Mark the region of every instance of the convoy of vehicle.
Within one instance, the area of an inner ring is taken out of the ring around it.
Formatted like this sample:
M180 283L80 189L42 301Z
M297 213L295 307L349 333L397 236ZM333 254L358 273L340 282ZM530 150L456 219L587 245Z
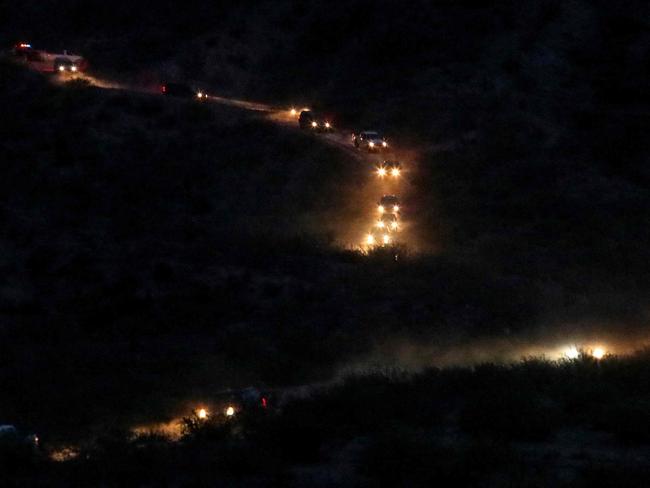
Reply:
M82 56L69 53L65 50L61 53L54 53L43 50L34 49L31 44L22 42L23 43L16 44L12 50L12 55L15 61L25 65L29 68L36 71L44 73L82 72L86 70L88 63Z
M89 63L82 57L64 52L59 54L33 49L30 44L21 43L14 46L12 53L15 60L38 72L49 73L72 73L84 71ZM246 411L267 409L272 406L272 395L255 388L248 388L241 390L224 392L217 397L210 408L198 408L195 413L199 420L206 420L219 412L226 417L232 417ZM365 238L364 249L370 249L395 245L400 227L400 200L395 194L384 194L377 204L378 217ZM318 133L334 131L331 117L320 114L314 111L305 109L299 112L298 122L300 128ZM353 134L352 139L355 147L370 152L386 152L389 146L386 139L380 132L367 130ZM161 95L179 98L206 100L208 96L202 91L180 82L163 82L160 87ZM34 434L22 434L12 425L0 425L0 443L15 445L24 445L39 446L39 438ZM375 169L379 178L398 178L401 174L401 163L392 160L383 162ZM298 114L295 108L290 111L292 118Z
M26 65L31 69L45 73L72 73L84 71L89 63L81 56L66 52L60 53L55 53L34 49L29 43L20 43L14 46L12 53L15 60ZM377 207L380 215L366 239L367 246L384 246L394 243L394 233L399 230L398 214L399 210L399 201L396 195L383 195ZM366 130L353 133L352 141L355 148L370 152L385 152L389 150L389 145L387 140L381 132L374 130ZM299 127L304 130L319 133L330 132L334 131L332 118L309 109L304 109L299 112L298 121ZM179 82L163 82L160 87L161 94L169 97L204 100L208 98L203 91L195 89L187 84ZM392 160L386 160L375 168L376 175L381 179L385 178L394 179L401 176L402 168L400 162ZM298 115L298 111L293 107L290 112L293 118Z

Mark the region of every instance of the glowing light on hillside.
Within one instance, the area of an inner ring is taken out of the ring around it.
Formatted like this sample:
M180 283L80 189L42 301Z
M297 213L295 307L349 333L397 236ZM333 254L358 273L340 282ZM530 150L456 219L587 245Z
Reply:
M568 346L564 352L564 356L569 359L573 360L579 358L580 354L580 351L574 346Z
M208 413L206 409L204 408L202 408L198 410L197 413L198 418L203 420L207 419L208 415Z
M606 350L602 347L598 347L594 348L591 354L595 359L599 360L603 358L606 354Z

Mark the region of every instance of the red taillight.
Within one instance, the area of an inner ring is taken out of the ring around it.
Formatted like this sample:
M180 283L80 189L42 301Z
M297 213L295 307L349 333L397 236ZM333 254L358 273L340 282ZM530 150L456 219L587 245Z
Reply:
M266 397L262 397L261 402L262 409L263 408L267 408L268 404L267 399Z
M161 86L161 91L162 93L166 93L166 86L164 85Z

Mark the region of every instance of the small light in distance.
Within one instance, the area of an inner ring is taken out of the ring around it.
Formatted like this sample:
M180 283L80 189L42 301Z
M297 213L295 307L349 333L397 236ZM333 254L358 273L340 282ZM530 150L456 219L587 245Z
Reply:
M369 234L366 237L366 242L368 245L372 245L375 243L375 239L373 235Z
M393 212L399 212L400 208L399 205L394 205L393 208Z
M197 94L197 97L200 99L204 97L204 94L203 93L199 91Z
M397 222L392 222L391 225L391 229L395 230L399 227L398 226Z
M58 68L59 71L63 72L65 69L66 68L62 65L61 64Z
M228 406L225 411L225 415L229 417L230 417L234 416L235 412L235 410L233 406Z
M384 209L383 205L378 205L378 212L380 213L384 213L385 209Z
M198 410L197 413L198 418L203 420L207 419L208 415L208 413L206 409L204 408L202 408Z
M331 126L329 122L326 122L325 125L326 128L330 128Z
M318 126L317 122L313 121L311 125L313 126L311 127L316 127Z
M71 68L70 68L72 72L76 72L78 70L77 66L73 66L75 65L71 66Z
M295 116L297 113L297 112L295 108L291 108L290 112L291 116Z
M388 145L386 141L384 141L383 140L382 145L384 148L388 146L386 145Z
M390 242L390 236L386 234L384 234L383 237L383 243L385 244L389 244Z
M386 227L385 226L384 222L382 221L378 221L377 223L377 227L382 228Z
M595 359L599 360L603 358L605 356L606 352L604 348L602 347L598 347L594 348L591 354Z
M391 175L394 177L399 177L401 172L399 168L392 168L391 171Z
M384 167L380 167L378 168L377 169L377 174L379 177L383 177L385 176L387 171L386 170Z

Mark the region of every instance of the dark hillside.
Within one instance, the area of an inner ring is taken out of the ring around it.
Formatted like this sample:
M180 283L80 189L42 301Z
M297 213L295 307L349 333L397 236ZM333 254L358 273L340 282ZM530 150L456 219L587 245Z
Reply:
M101 411L132 412L153 398L157 409L172 409L191 391L203 392L254 382L283 383L328 378L343 365L395 337L455 340L483 336L508 327L523 330L535 306L530 282L513 289L510 282L446 258L416 257L395 262L391 253L367 257L332 246L327 235L304 232L302 221L319 222L324 211L342 206L337 191L357 162L309 137L231 109L189 101L168 100L158 96L92 88L77 82L58 87L11 65L2 64L1 104L15 117L1 119L3 175L0 185L3 230L1 268L5 284L0 295L1 386L6 395L0 414L61 430L94 422ZM504 295L511 295L507 306L501 303Z
M4 333L19 343L70 344L79 337L80 370L98 353L84 342L91 339L108 351L107 335L127 351L137 351L154 336L151 349L176 347L180 332L189 338L178 356L194 358L196 342L211 353L236 355L242 366L282 381L327 374L334 360L367 351L393 337L425 339L440 332L462 338L530 330L541 324L607 323L624 330L644 321L650 287L648 157L648 8L645 2L498 2L488 7L478 2L352 2L240 2L234 7L203 3L66 1L4 4L2 40L30 39L35 45L83 51L97 72L145 84L167 78L198 80L217 91L280 102L310 102L338 112L343 122L383 126L399 141L416 141L422 149L415 199L419 204L418 226L423 234L444 231L444 256L406 260L395 274L393 265L331 250L325 228L318 236L304 226L333 205L348 164L338 151L233 111L181 103L164 104L155 97L69 86L60 89L3 65L1 103L7 115L0 121L4 166L2 179L3 267L8 285L3 293ZM189 337L211 330L212 343ZM308 362L299 372L289 367L297 358ZM14 350L9 356L16 366L26 359ZM252 349L260 362L246 361Z
M364 157L340 147L344 133L308 135L252 112L208 101L170 99L144 90L99 89L79 80L58 84L0 59L0 425L11 423L42 436L42 447L13 443L0 431L0 486L524 486L609 487L650 485L650 375L648 350L625 356L647 344L650 289L650 5L647 1L553 0L273 1L43 0L0 3L0 46L29 40L37 47L78 51L88 57L94 78L138 89L173 80L195 84L214 94L267 102L274 107L309 106L335 115L335 129L382 129L403 159L399 214L411 242L363 254L345 247L345 239L367 229L350 216L376 207L375 176ZM252 386L272 389L271 408L243 409L229 420L215 408L205 420L187 416L180 441L125 430L188 415L226 389ZM69 443L77 457L64 464L46 457ZM348 370L360 374L329 384ZM542 354L562 360L529 359Z

